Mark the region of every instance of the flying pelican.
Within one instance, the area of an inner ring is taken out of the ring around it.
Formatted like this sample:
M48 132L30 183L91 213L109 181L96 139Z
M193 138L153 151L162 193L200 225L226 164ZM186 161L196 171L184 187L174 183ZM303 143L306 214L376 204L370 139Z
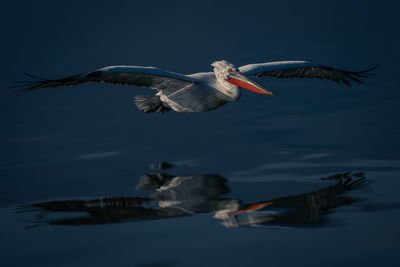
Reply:
M213 110L227 103L240 99L240 87L259 94L274 95L258 83L248 78L249 75L257 77L268 76L279 78L312 78L329 79L338 83L342 82L351 87L349 79L355 82L362 83L361 79L374 75L370 72L379 66L356 72L337 69L307 61L283 61L244 65L238 68L224 60L212 62L213 72L202 72L188 75L184 75L152 67L130 66L111 66L55 80L43 79L27 73L25 74L36 80L25 84L23 88L11 94L18 95L29 91L43 88L63 86L72 86L89 82L93 82L137 86L150 88L158 91L155 95L149 96L139 95L135 97L135 103L138 109L146 113L157 111L161 113L171 110L178 112L204 112Z

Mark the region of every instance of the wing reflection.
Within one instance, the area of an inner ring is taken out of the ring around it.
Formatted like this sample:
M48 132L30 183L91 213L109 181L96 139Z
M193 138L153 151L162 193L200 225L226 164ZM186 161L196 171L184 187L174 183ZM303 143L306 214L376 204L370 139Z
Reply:
M227 179L215 174L205 174L178 176L174 176L162 173L144 175L135 189L140 190L152 190L152 194L146 197L116 197L85 200L65 200L35 203L25 206L25 210L33 210L42 212L38 217L38 223L69 225L87 225L137 221L175 217L206 213L215 213L213 217L222 220L222 225L229 227L269 225L313 226L323 224L327 219L327 215L339 207L351 204L359 200L344 194L350 191L356 190L368 184L368 181L362 173L353 174L349 173L338 174L322 179L334 181L334 183L319 190L303 194L287 196L254 203L244 203L239 199L221 197L230 191L227 185ZM86 214L73 217L49 219L45 217L60 212L65 215L77 212Z

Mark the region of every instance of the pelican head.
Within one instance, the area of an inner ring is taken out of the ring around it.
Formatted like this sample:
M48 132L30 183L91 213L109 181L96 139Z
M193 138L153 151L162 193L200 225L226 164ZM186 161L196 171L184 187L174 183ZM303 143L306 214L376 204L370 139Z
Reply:
M211 64L214 68L214 72L217 79L220 84L225 90L229 92L237 90L239 86L240 87L260 94L272 95L274 94L263 87L259 84L251 80L243 74L232 64L224 60L220 61L216 61Z

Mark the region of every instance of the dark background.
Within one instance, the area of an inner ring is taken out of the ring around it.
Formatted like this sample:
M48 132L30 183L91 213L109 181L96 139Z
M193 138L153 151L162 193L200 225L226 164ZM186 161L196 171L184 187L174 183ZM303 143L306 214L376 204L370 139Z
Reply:
M366 198L371 203L398 203L400 155L399 99L399 55L398 12L400 5L397 1L51 1L8 1L0 10L1 39L0 46L0 152L0 190L2 258L6 266L89 266L213 266L266 266L291 266L298 263L313 265L394 266L399 263L397 252L400 234L398 209L371 213L358 211L335 213L329 227L284 230L223 228L212 216L200 216L126 224L86 227L65 227L43 226L33 229L23 229L30 216L14 214L18 205L44 200L106 196L141 195L133 190L140 176L149 171L150 164L166 160L180 166L170 171L176 174L215 173L228 178L232 192L228 195L247 201L259 201L274 197L302 192L320 186L319 178L336 172L363 171L374 181ZM358 71L380 63L376 76L350 88L330 81L302 79L282 80L264 77L258 81L276 94L273 98L244 91L241 100L208 113L196 114L143 114L134 107L133 95L155 93L143 88L90 84L74 87L50 88L13 98L8 96L16 82L27 80L23 71L47 78L57 78L111 65L153 66L184 74L211 70L211 62L224 59L236 65L283 60L309 60L319 64ZM293 181L284 188L272 185L283 181Z

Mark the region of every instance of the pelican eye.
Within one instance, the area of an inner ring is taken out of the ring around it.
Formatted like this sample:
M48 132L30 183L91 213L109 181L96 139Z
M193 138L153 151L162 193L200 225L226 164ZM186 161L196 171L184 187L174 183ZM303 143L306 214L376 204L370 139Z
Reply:
M235 71L231 68L229 68L228 71L230 73L234 72Z

